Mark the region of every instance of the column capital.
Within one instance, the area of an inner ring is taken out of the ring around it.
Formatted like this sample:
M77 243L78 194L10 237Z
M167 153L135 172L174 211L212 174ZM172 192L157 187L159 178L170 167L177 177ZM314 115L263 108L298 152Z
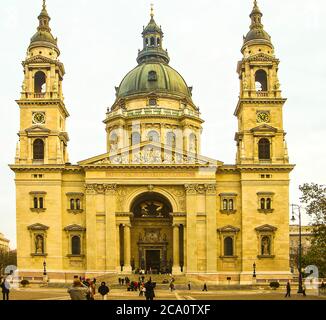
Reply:
M196 188L197 185L195 184L186 184L184 185L186 192L186 194L191 195L196 194L197 191Z
M213 184L205 184L206 194L211 195L216 195L216 187L217 187L215 183Z
M105 193L107 194L114 195L116 192L117 188L117 184L104 184Z

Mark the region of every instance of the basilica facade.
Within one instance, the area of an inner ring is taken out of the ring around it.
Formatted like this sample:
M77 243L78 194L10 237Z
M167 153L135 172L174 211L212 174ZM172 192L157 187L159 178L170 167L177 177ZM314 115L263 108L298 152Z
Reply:
M282 117L282 109L286 99L282 98L278 76L279 61L275 55L271 38L262 25L262 14L256 2L250 15L251 21L250 30L244 38L237 69L240 82L240 95L234 113L239 125L234 139L237 146L236 163L231 165L201 155L201 136L205 114L204 108L200 111L192 99L192 90L178 72L170 66L170 59L163 45L163 30L156 24L152 10L148 25L142 31L143 49L138 52L137 66L125 76L116 90L116 99L106 113L104 122L107 139L106 152L72 165L68 159L68 135L65 122L69 116L63 97L62 83L65 73L64 65L59 60L60 50L50 28L50 20L44 0L36 34L31 39L23 65L24 79L20 98L17 102L20 109L20 124L15 161L10 167L15 173L16 195L18 269L21 276L35 279L42 277L44 261L50 281L70 281L75 274L92 277L107 274L128 274L142 270L154 273L164 272L203 278L222 283L228 280L240 284L252 283L254 277L258 281L269 279L287 279L291 277L289 262L289 174L294 167L289 162Z

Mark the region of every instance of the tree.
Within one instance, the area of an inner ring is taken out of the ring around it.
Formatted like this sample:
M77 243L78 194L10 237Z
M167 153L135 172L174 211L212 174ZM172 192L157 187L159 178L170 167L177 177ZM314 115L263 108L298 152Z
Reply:
M306 183L298 187L302 193L300 200L305 206L307 214L313 219L312 226L313 224L313 236L311 246L308 250L307 254L303 255L303 266L306 266L312 264L317 266L319 270L319 277L326 277L326 186L313 183Z
M5 268L10 265L17 265L17 255L16 250L8 251L4 250L0 250L0 275L4 274Z

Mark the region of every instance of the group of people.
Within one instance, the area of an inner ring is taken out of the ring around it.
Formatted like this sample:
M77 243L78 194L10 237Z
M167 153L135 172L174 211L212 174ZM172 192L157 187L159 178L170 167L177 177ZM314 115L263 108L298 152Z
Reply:
M138 281L131 281L128 277L122 278L118 278L119 285L126 285L128 291L139 291L139 296L145 296L146 300L153 300L155 296L154 288L156 287L156 283L151 281L151 276L147 282L145 282L145 276L139 276L139 277Z
M68 290L69 295L70 293L71 300L94 300L94 297L96 293L96 279L94 278L93 280L89 279L82 278L75 275L74 280L72 285ZM97 291L101 294L102 300L107 300L107 297L109 292L109 288L106 284L105 282L102 282Z

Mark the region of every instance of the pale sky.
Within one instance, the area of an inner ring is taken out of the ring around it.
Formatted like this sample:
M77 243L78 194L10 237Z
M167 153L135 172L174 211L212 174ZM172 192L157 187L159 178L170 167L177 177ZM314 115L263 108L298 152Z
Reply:
M165 35L163 45L168 50L171 60L170 65L182 75L189 86L193 86L193 100L200 108L204 121L202 137L202 155L221 160L226 164L234 164L236 149L234 135L237 130L237 119L233 116L239 93L239 81L236 71L237 61L241 59L242 36L248 33L253 0L51 0L47 0L47 9L52 19L50 23L53 35L58 38L58 43L61 53L60 59L65 65L64 93L66 106L71 116L68 120L67 130L70 137L69 148L70 159L72 163L106 152L106 136L104 123L106 108L113 104L115 96L114 87L119 85L126 73L136 66L137 51L142 48L141 28L149 22L150 2L154 3L156 22L161 25ZM276 55L281 61L279 75L283 97L289 98L284 108L284 128L287 134L290 162L297 165L291 175L290 203L299 203L298 185L307 182L325 183L326 175L324 167L326 156L325 140L326 92L326 21L326 2L322 0L257 0L262 12L265 29L271 36ZM11 240L11 247L15 249L16 243L14 174L7 166L14 161L19 126L19 109L15 101L19 96L23 78L21 62L25 57L26 50L38 24L37 17L41 10L42 0L0 0L0 38L1 42L0 61L0 117L2 121L0 128L0 231Z

